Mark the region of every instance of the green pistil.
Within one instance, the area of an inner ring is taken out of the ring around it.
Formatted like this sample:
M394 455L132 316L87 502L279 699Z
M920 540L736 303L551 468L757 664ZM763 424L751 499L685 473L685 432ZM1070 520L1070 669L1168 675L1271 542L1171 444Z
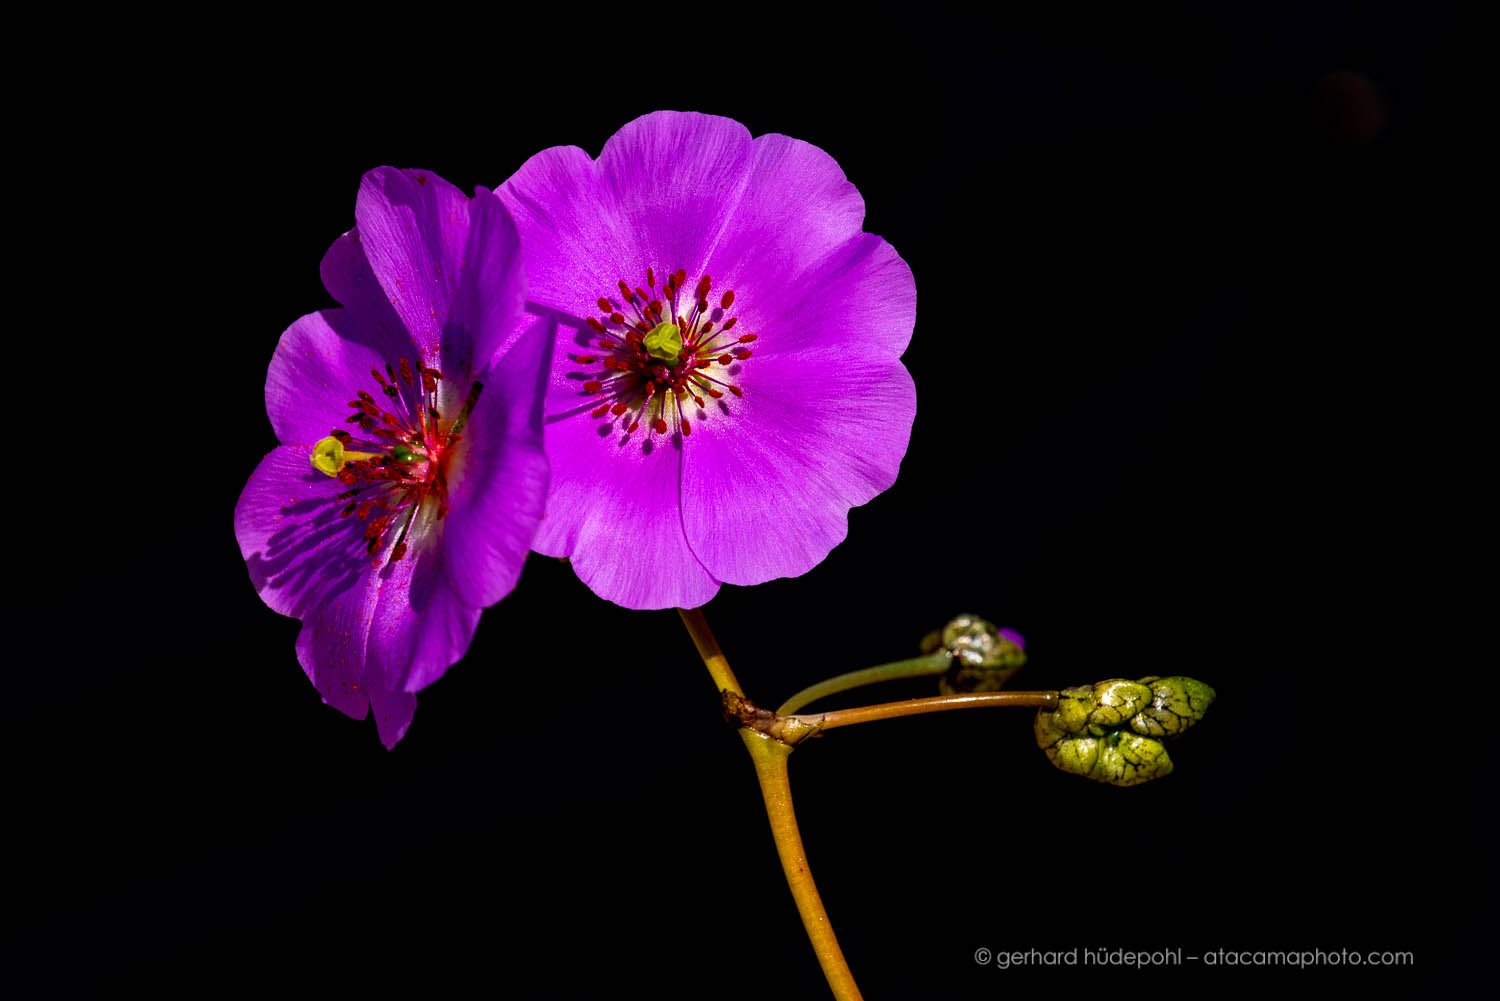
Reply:
M679 327L671 323L664 322L659 324L645 336L643 343L648 353L653 359L672 365L677 362L683 347L683 341Z

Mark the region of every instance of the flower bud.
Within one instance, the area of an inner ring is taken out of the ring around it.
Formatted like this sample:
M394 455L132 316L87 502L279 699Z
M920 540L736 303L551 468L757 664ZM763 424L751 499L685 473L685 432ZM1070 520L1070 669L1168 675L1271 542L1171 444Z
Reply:
M940 688L943 694L998 691L1026 662L1024 637L1012 630L999 628L976 615L964 614L953 619L941 630L929 634L922 642L922 653L934 653L940 649L947 650L953 661L950 671L941 679Z
M1163 742L1154 738L1179 735L1201 719L1216 695L1212 688L1194 679L1180 676L1161 677L1153 676L1134 681L1113 679L1061 691L1056 708L1039 712L1034 723L1037 742L1054 765L1060 769L1106 783L1127 787L1169 774L1173 766Z

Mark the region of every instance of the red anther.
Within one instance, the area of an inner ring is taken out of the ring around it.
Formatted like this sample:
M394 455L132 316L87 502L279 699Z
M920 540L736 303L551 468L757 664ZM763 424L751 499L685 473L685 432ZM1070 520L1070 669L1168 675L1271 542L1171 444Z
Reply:
M743 395L741 388L735 385L728 385L729 391L737 397L742 397Z
M699 369L711 367L715 360L715 359L711 357L706 359L696 361L693 367Z
M735 358L741 360L745 360L752 356L752 352L748 349L741 348L733 351L732 353Z
M616 358L612 356L603 359L602 365L608 370L623 371L626 366ZM589 359L590 363L594 359Z
M668 429L666 422L661 418L657 418L653 423L652 427L659 434L665 434Z
M587 321L588 325L598 334L605 334L605 329L600 321L593 317L589 317Z
M401 358L398 363L402 381L408 386L413 385L414 381L413 373L410 365L407 359Z
M353 486L357 481L357 477L353 470L346 466L346 467L340 470L337 477L341 483Z
M622 416L628 409L628 405L623 402L618 402L609 408L614 416Z
M727 331L736 325L738 321L738 317L731 317L723 323L723 330Z
M719 356L717 360L722 365L726 366L732 363L733 359L730 354L726 353L726 354Z
M373 368L371 370L371 374L378 383L383 386L388 385L385 378L377 369Z
M755 341L758 339L758 335L753 333L744 335L738 338L738 343L750 343Z
M699 396L695 394L691 394L695 404L701 409L705 407L705 401Z
M405 541L395 543L389 561L393 563L400 560L406 553L408 545Z
M654 289L655 287L655 278L653 269L649 266L646 273L647 286Z
M621 312L615 312L610 315L610 321L614 324L623 326L625 318Z
M634 291L641 301L644 302L649 301L651 297L645 290L637 286Z
M685 284L687 273L685 269L680 269L672 275L672 283L679 288Z
M373 404L374 400L373 396L367 392L360 390L356 392L359 399L368 403ZM357 406L358 404L351 403L351 406Z
M357 506L357 502L350 501L341 511L339 517L346 517L356 510Z
M337 438L343 443L347 443L353 438L346 430L340 429L335 429L330 432L330 436Z
M727 290L721 298L720 307L722 309L727 310L732 306L735 296L734 290Z
M597 360L596 356L586 355L573 355L572 358L575 363L585 365L589 365L594 364Z
M705 300L711 288L711 279L709 275L705 274L698 283L695 292L695 297L699 300Z
M585 392L590 394L599 392L602 388L602 382L595 380L591 380L584 383L583 388Z
M631 288L624 279L619 279L618 286L624 299L628 303L633 302L633 293Z
M372 511L374 504L374 500L367 500L357 504L357 515L360 520L366 520Z
M709 387L706 391L714 399L721 399L724 394L720 391Z
M709 319L700 329L700 333L706 335L713 329L714 325L713 321Z
M422 374L423 388L426 393L435 393L437 388L437 381L430 371L424 370Z
M684 437L690 436L692 430L690 422L685 416L680 421L681 431Z
M600 297L596 302L601 313L608 314L613 311L613 307L609 300L604 297Z
M591 413L591 417L596 419L601 417L612 408L610 404L606 403L594 409Z
M627 429L627 433L634 433L639 427L639 420L636 420L631 423Z

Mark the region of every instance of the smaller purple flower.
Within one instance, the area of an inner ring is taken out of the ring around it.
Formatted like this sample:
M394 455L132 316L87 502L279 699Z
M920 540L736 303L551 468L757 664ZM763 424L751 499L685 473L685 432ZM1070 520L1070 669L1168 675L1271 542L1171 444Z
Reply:
M363 177L356 203L356 228L337 240L322 261L322 282L342 307L305 315L284 332L268 369L265 406L280 443L255 469L235 508L235 531L252 580L268 607L303 621L295 649L302 666L327 703L357 719L373 709L382 743L391 748L403 737L415 711L415 694L465 654L482 610L505 596L516 582L543 510L548 476L541 431L541 398L555 333L551 324L525 315L516 228L500 201L481 188L472 200L431 172L378 168Z

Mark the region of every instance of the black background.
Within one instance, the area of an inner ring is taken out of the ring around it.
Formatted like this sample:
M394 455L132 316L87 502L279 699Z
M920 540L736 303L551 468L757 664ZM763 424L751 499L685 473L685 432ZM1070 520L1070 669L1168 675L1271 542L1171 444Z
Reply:
M867 201L867 229L890 240L916 273L920 318L906 360L919 388L917 425L896 487L852 515L849 539L804 578L722 591L706 610L749 693L771 703L821 676L904 656L952 614L970 609L1025 632L1033 659L1016 684L1050 688L1117 675L1191 673L1219 689L1207 722L1173 749L1177 772L1156 785L1118 791L1055 772L1033 746L1026 712L958 713L840 731L797 752L791 771L811 860L850 961L869 998L991 998L1024 987L1060 992L1308 984L1419 989L1480 947L1462 900L1477 895L1476 791L1449 739L1471 726L1431 614L1444 581L1429 559L1462 539L1444 474L1467 459L1443 426L1455 359L1430 308L1444 284L1442 228L1457 216L1440 8L1315 4L964 18L924 4L896 19L813 26L802 9L560 11L555 19L419 4L394 8L154 7L108 22L83 13L36 36L49 54L15 114L34 134L22 207L50 219L59 287L30 294L48 318L15 341L44 363L20 384L11 415L44 427L31 517L10 522L21 556L6 801L12 837L4 941L26 974L203 989L245 981L289 988L460 987L516 997L612 997L627 988L672 997L822 996L820 976L781 877L750 768L673 613L630 613L597 600L560 562L534 557L517 592L486 614L467 658L422 695L414 726L396 751L319 701L292 654L297 623L266 610L250 586L230 528L237 492L273 439L261 402L265 366L282 329L328 301L316 263L351 218L361 172L384 163L429 168L463 187L496 185L536 149L573 143L593 152L626 120L659 108L703 110L816 143L836 157ZM978 968L977 949L1414 950L1415 970L1086 970Z

